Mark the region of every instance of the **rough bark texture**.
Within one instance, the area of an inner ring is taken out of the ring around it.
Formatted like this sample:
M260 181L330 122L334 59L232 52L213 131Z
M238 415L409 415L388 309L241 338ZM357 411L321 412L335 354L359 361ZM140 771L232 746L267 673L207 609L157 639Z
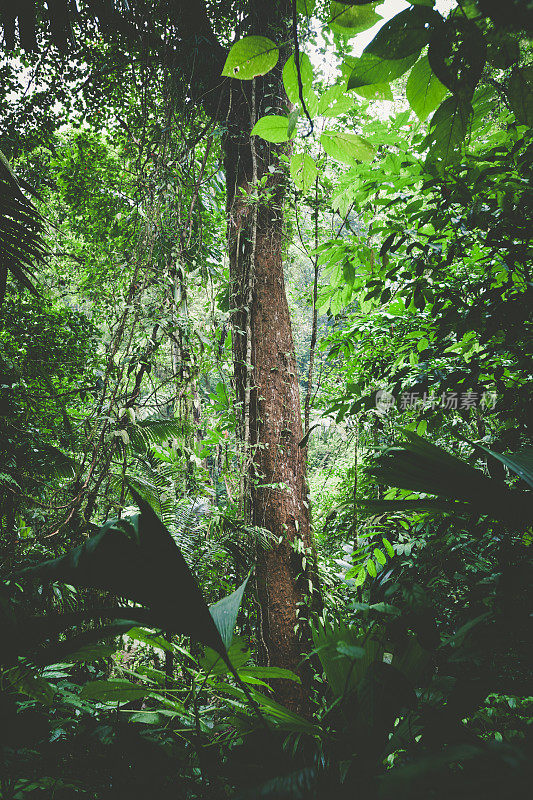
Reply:
M286 146L270 145L255 137L250 141L250 110L256 103L244 101L234 101L225 146L228 194L228 231L232 287L233 339L237 395L242 408L243 428L249 429L249 516L252 523L270 531L276 539L272 550L261 549L257 555L256 577L259 605L259 646L262 662L302 673L300 666L305 638L305 623L298 631L298 611L305 595L313 595L312 584L316 587L314 550L311 531L304 449L298 445L303 437L298 379L289 311L285 290L283 264L283 212L286 168L278 157L286 152ZM266 106L285 113L280 69L261 79L256 79L257 117L265 113ZM280 681L276 688L278 698L293 709L305 711L305 689L294 682ZM258 179L267 174L266 186L260 189L256 207L254 199L253 174L255 170ZM256 147L255 165L251 147ZM249 409L247 405L247 382L249 389Z

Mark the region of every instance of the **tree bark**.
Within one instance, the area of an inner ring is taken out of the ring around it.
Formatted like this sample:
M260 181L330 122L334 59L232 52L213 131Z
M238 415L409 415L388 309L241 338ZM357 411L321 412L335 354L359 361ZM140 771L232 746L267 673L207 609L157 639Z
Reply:
M274 546L257 551L256 577L259 606L258 632L260 657L263 663L286 668L305 676L300 666L306 636L305 621L300 627L298 612L303 609L305 596L312 598L317 594L316 562L311 530L304 448L298 446L303 437L298 379L289 311L285 290L283 264L283 210L286 188L286 167L279 157L287 153L287 145L272 145L249 135L253 118L267 113L286 113L280 67L257 80L254 87L239 87L238 99L233 97L225 144L233 336L236 390L241 409L243 439L248 437L246 459L247 472L246 505L251 523L271 531ZM306 687L285 679L275 687L278 699L294 710L306 711ZM265 175L266 183L261 188L258 184Z

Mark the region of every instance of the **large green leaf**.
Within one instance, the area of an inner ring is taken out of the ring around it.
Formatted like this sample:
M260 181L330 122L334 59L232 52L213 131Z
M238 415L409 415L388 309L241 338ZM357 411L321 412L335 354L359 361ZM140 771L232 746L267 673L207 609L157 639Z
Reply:
M178 438L182 435L183 425L180 419L151 417L134 423L132 422L125 425L125 430L127 431L132 449L142 453L147 452L153 444L163 444L174 438Z
M300 677L290 670L278 667L270 666L250 666L239 670L239 675L244 678L248 676L268 680L274 680L284 679L293 681L298 683L302 683Z
M320 141L326 153L336 160L351 166L357 165L360 162L370 162L374 157L376 152L372 145L364 138L355 134L345 132L331 131L325 130L321 136Z
M290 165L290 174L297 188L302 191L306 192L314 185L318 172L315 162L308 153L295 153L292 157Z
M517 123L521 125L533 126L533 65L520 68L515 68L512 72L508 80L507 87L507 94L512 111L514 112Z
M408 441L402 448L391 448L383 453L369 472L381 482L391 486L432 494L450 501L463 501L456 507L462 514L466 511L478 515L488 515L496 519L519 525L527 524L531 517L532 497L530 492L511 491L504 483L490 478L467 463L410 431L402 430ZM428 501L424 498L421 506L428 506ZM391 501L396 508L396 501Z
M337 84L328 88L321 96L318 103L318 113L323 116L328 117L336 117L349 111L354 106L354 98L346 93L345 85Z
M435 500L423 499L411 499L409 500L359 500L358 505L373 514L383 513L404 512L408 513L416 511L438 513L447 512L458 513L464 511L468 511L468 506L458 503Z
M511 455L504 455L497 453L482 445L470 442L475 448L481 450L498 460L533 488L533 448L528 448Z
M367 30L382 19L381 15L376 13L375 9L379 2L374 2L362 4L351 4L343 2L331 2L328 24L334 32L349 37L354 36L360 32Z
M310 17L313 13L315 6L315 0L296 0L296 8L298 13L306 17Z
M238 673L252 658L252 653L244 636L235 636L231 645L228 649L228 655L231 663ZM223 661L218 653L208 647L204 654L197 660L203 670L208 673L214 675L224 675L231 671L228 667L227 663Z
M429 148L429 159L441 173L450 165L458 163L461 159L462 145L468 131L473 114L473 109L469 102L458 96L447 98L437 109L431 119L429 133L424 142Z
M350 58L345 61L344 70L349 73L348 90L355 89L362 86L378 84L392 81L404 74L416 61L419 56L416 52L400 59L394 59L382 58L365 51L360 58L354 59Z
M108 681L102 680L98 680L89 682L84 685L80 694L82 699L100 702L130 702L134 700L141 699L150 694L150 690L122 679L113 679Z
M222 76L245 80L249 80L257 76L263 75L270 71L277 63L279 55L279 48L273 41L266 37L260 36L247 36L235 43L232 47L223 68Z
M415 65L412 69L407 80L406 91L407 100L420 121L425 121L431 112L435 110L443 99L447 92L447 88L441 83L433 72L429 63L427 56L423 56Z
M374 637L362 637L359 630L337 621L327 622L318 621L312 628L313 641L330 687L335 697L341 697L348 693L356 687L371 663L382 658L384 650L383 646Z
M386 100L393 101L393 96L389 83L377 83L354 88L354 92L365 99L372 100L370 99Z
M132 517L110 522L83 544L63 556L24 571L21 575L42 582L62 581L73 585L98 588L143 604L149 609L154 623L165 630L186 634L216 650L225 658L226 654L224 643L197 584L174 540L148 504L130 487L141 513Z
M277 144L288 141L294 134L289 134L289 119L287 116L275 115L266 115L259 119L251 131L251 135L257 135L269 142Z
M302 93L306 107L311 117L314 117L317 111L318 104L318 100L313 90L313 69L309 56L302 52L299 57L300 75L302 83ZM283 67L283 80L284 86L287 96L291 103L299 106L300 102L298 76L294 56L292 54Z
M433 71L441 82L452 92L466 96L471 96L474 89L478 82L484 67L486 55L486 47L484 37L476 24L472 20L455 18L446 20L435 32L432 37L428 53L428 59Z
M249 577L249 575L238 588L232 593L209 607L209 610L227 650L231 645L235 626L242 599Z
M365 49L364 54L368 53L385 59L402 59L414 53L420 53L421 49L428 43L434 30L442 24L443 20L440 14L429 8L418 6L399 13L383 26Z

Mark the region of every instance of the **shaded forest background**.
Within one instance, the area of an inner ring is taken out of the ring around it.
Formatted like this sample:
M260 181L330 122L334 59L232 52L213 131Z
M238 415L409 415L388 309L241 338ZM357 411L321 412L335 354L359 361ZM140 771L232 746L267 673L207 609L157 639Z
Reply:
M532 9L529 2L439 4L426 0L396 5L360 2L210 2L136 2L39 3L2 11L0 159L0 714L0 798L257 798L351 798L497 798L525 790L531 779L531 490L533 483L531 408Z

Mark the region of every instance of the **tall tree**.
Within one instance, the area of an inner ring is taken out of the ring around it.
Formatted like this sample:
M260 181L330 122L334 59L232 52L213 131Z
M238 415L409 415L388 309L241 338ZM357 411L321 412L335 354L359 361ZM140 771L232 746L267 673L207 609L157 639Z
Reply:
M228 53L227 30L238 30L237 38L247 35L263 36L282 43L292 40L293 8L291 0L267 4L258 0L221 3L209 14L206 2L163 2L146 7L141 1L130 6L130 12L119 13L111 1L88 4L88 15L97 17L105 36L118 35L135 48L139 42L167 67L177 71L188 84L190 94L225 130L223 141L227 188L227 212L236 393L240 405L244 469L246 473L244 507L250 521L272 532L273 547L257 552L258 627L259 649L264 663L299 671L302 651L298 613L306 596L317 597L315 559L310 520L304 448L299 446L303 436L299 391L289 310L284 287L283 241L286 170L280 157L286 154L288 146L271 144L250 135L255 120L268 112L286 114L288 102L283 88L281 64L266 75L247 82L221 76ZM294 709L304 708L306 690L292 681L282 681L278 687L278 697ZM60 20L50 25L55 44L68 48L70 33L66 23L62 34ZM36 43L34 28L19 18L21 45L31 48ZM8 44L13 41L9 26L5 33Z

